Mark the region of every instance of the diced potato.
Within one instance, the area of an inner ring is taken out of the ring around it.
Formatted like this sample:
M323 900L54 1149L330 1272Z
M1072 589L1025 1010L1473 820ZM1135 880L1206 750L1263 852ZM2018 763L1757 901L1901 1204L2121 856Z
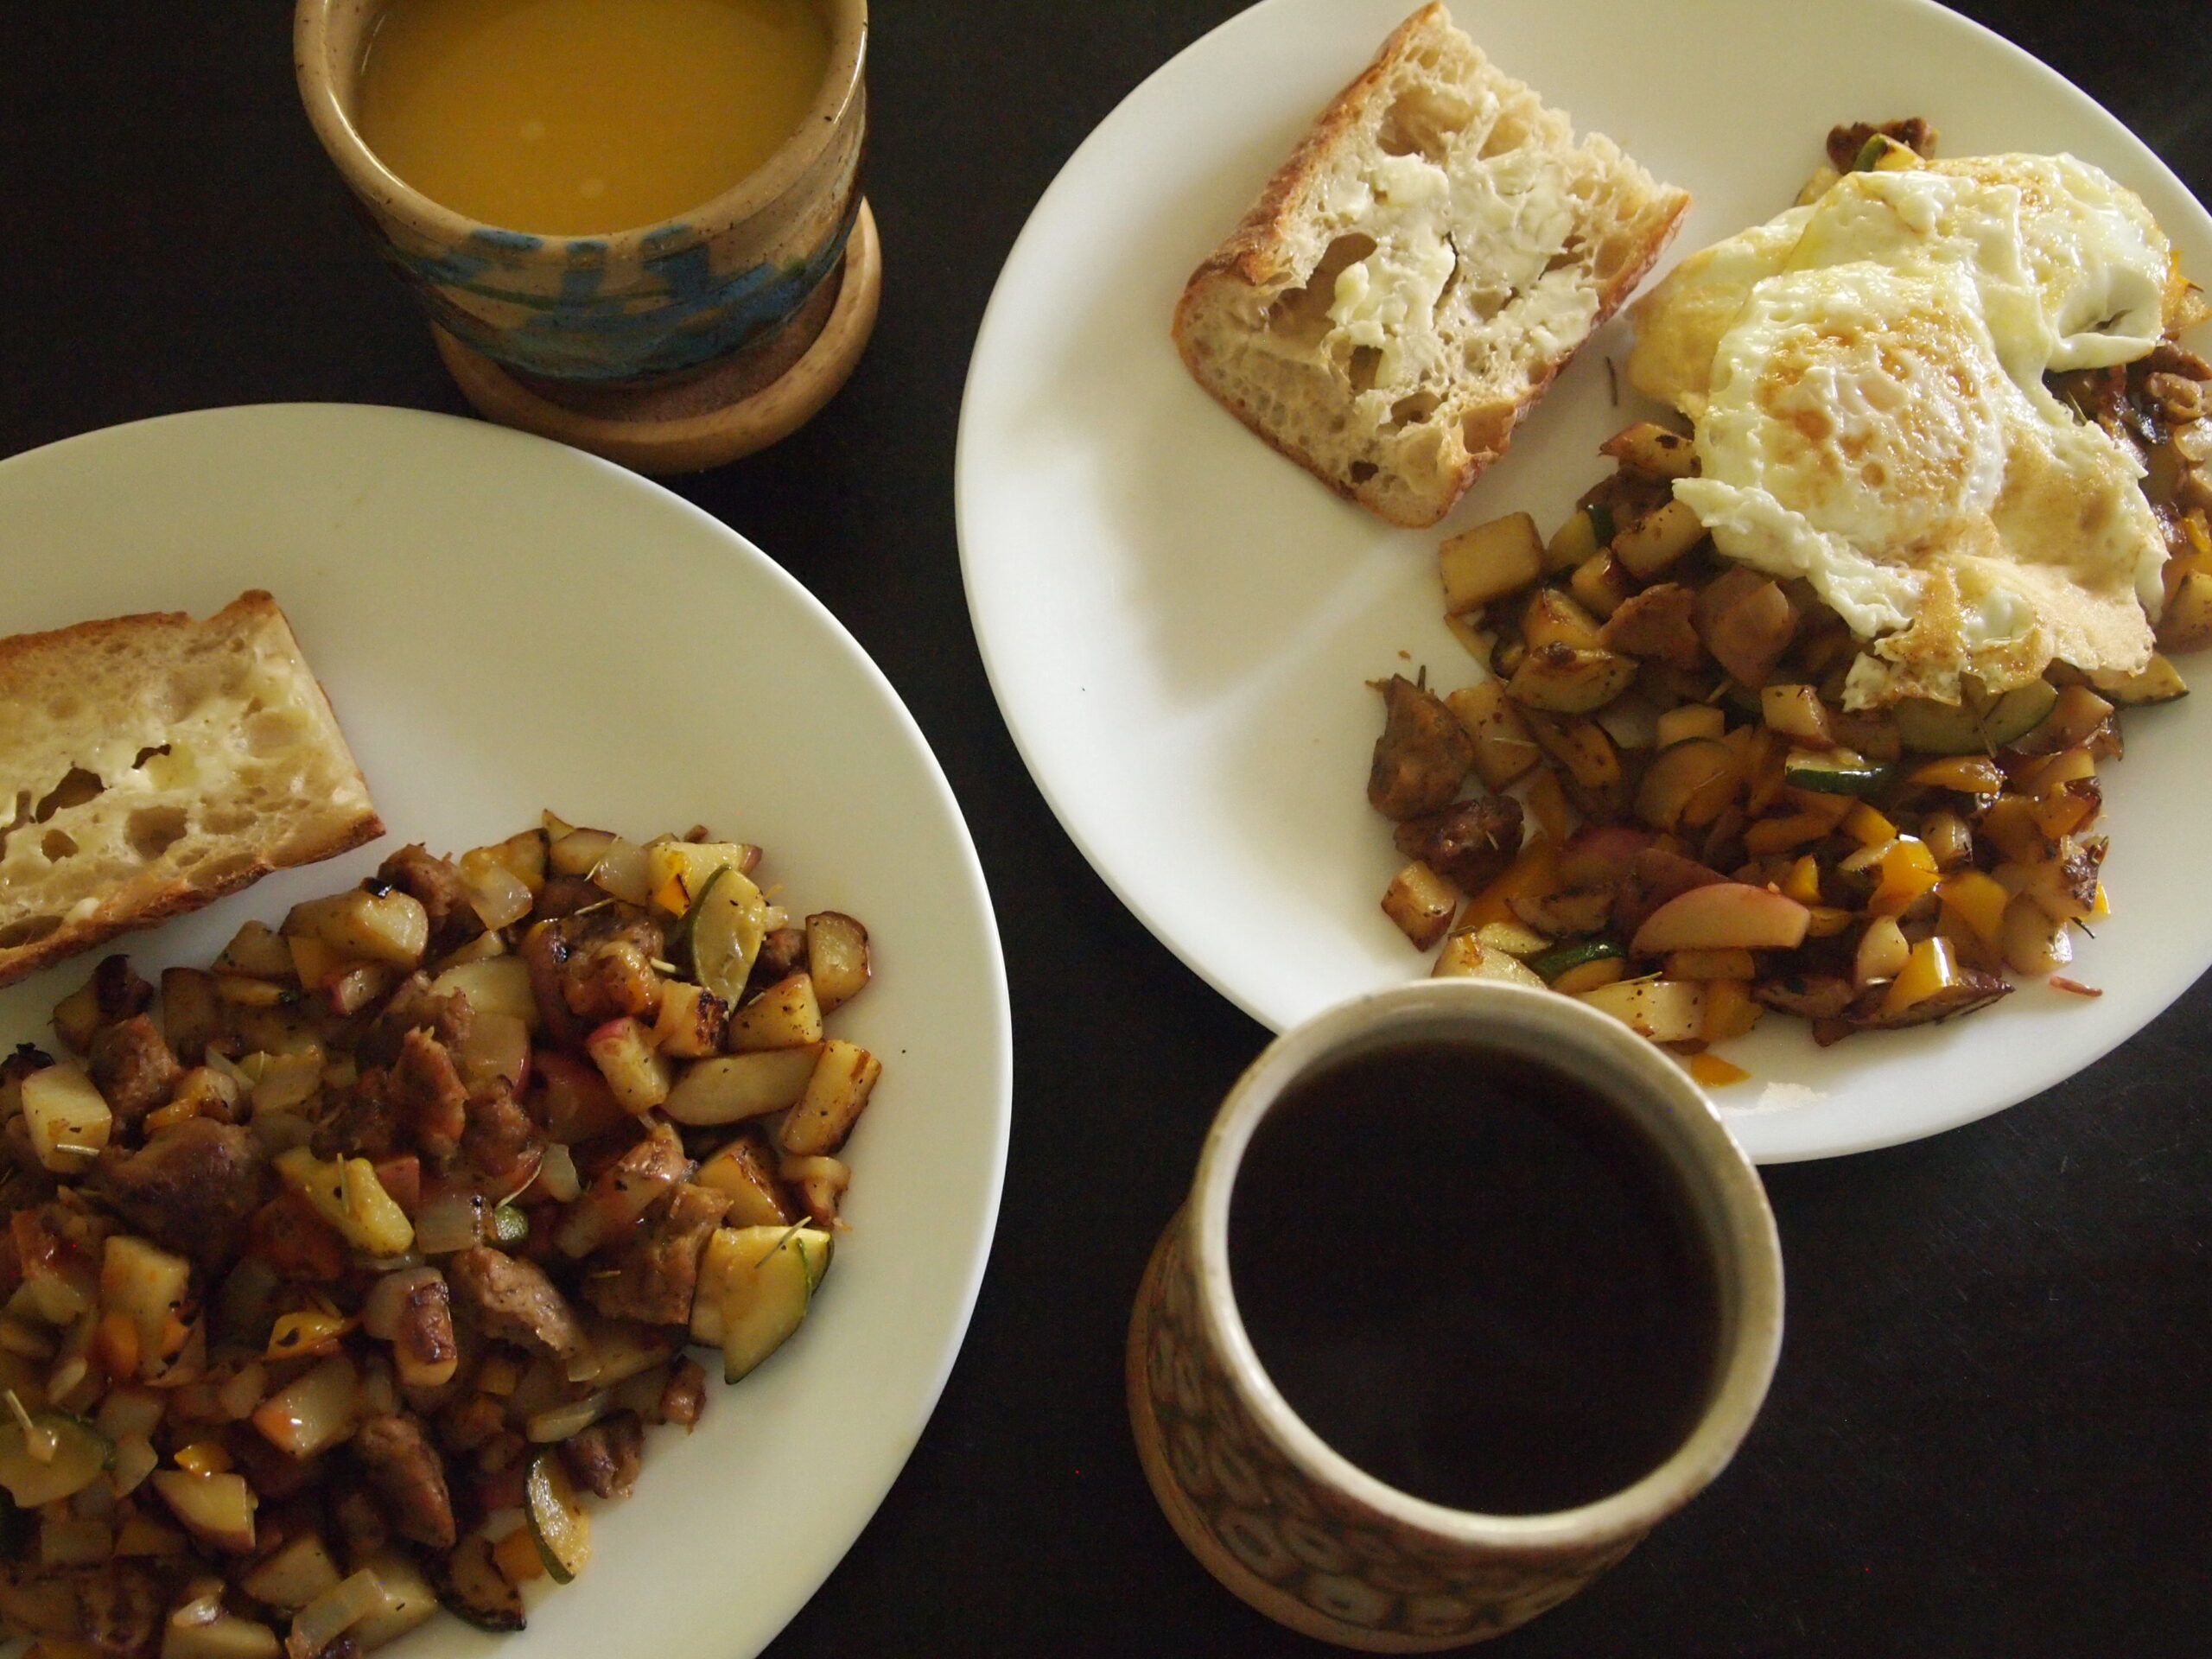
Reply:
M675 1058L702 1058L721 1051L728 1027L728 1008L720 997L688 981L671 981L664 985L661 1001L651 1033L652 1043L659 1052Z
M1382 910L1419 950L1433 949L1449 927L1460 897L1456 887L1446 879L1418 860L1402 869L1391 882L1382 900Z
M1580 999L1610 1014L1655 1042L1669 1042L1702 1039L1706 1018L1707 982L1668 980L1653 977L1621 981L1583 993Z
M194 1617L192 1608L180 1608L164 1623L159 1659L277 1659L284 1649L270 1626L219 1609L211 1618Z
M1610 551L1597 554L1576 566L1569 582L1569 592L1595 617L1609 619L1618 607L1638 591L1638 585Z
M1792 741L1822 748L1832 747L1833 739L1826 711L1814 686L1805 684L1770 683L1762 687L1759 692L1764 724Z
M59 1175L79 1174L90 1167L109 1141L113 1127L112 1111L82 1066L67 1062L31 1073L22 1079L21 1094L22 1110L32 1148L42 1166Z
M187 1529L203 1543L228 1553L249 1554L254 1547L254 1513L258 1500L243 1475L232 1472L198 1476L181 1470L158 1470L149 1483Z
M693 1179L695 1183L728 1194L733 1201L727 1219L730 1226L791 1224L797 1217L785 1195L772 1154L756 1132L744 1132L707 1160Z
M1520 715L1507 697L1504 683L1494 678L1449 693L1445 701L1473 743L1475 772L1491 791L1501 791L1532 770L1541 760L1541 752Z
M237 976L279 981L290 980L293 973L293 959L287 942L258 920L245 923L212 965L217 976Z
M2106 696L2122 706L2137 706L2171 701L2186 695L2190 688L2175 666L2163 653L2153 652L2145 668L2133 675L2102 673L2092 677L2092 683Z
M854 918L842 912L824 911L809 915L804 921L808 969L820 1010L824 1015L853 998L867 987L872 969L868 935L865 927Z
M319 1160L307 1146L296 1146L279 1154L275 1162L279 1175L353 1246L371 1257L390 1258L404 1254L413 1243L413 1224L381 1184L372 1164L363 1158Z
M734 1052L806 1046L823 1040L823 1011L810 973L798 970L765 988L759 995L729 1017L723 1046Z
M1603 535L1592 509L1580 506L1565 520L1547 545L1544 561L1548 573L1578 567L1601 550L1610 539L1610 515Z
M291 1610L302 1607L339 1584L341 1575L321 1535L308 1530L293 1536L246 1573L239 1584L248 1595L269 1605Z
M1690 550L1704 537L1704 527L1687 503L1670 499L1615 536L1611 546L1615 557L1639 581L1648 582Z
M779 1176L801 1195L810 1218L817 1227L829 1228L842 1225L837 1219L840 1198L850 1184L851 1168L839 1159L822 1154L784 1156L779 1163Z
M420 1570L401 1550L388 1548L372 1555L364 1565L373 1575L381 1594L381 1603L351 1626L346 1633L365 1652L388 1643L419 1626L437 1611L440 1605L435 1592Z
M803 1096L783 1122L777 1139L783 1152L800 1155L833 1153L842 1145L866 1107L880 1071L880 1061L866 1050L838 1039L825 1041Z
M2156 630L2158 645L2167 651L2191 651L2212 642L2212 574L2194 569L2182 576L2166 602Z
M1516 920L1487 922L1476 929L1477 938L1486 946L1500 950L1515 957L1524 959L1550 947L1552 940Z
M1541 710L1523 709L1525 723L1541 747L1559 763L1580 787L1594 793L1608 792L1621 782L1621 771L1618 752L1610 737L1595 721L1580 716L1553 715Z
M359 887L346 892L303 902L289 912L283 928L285 935L317 938L343 957L386 963L410 970L420 963L429 943L429 920L423 905L410 895L393 888L379 893Z
M1584 715L1609 703L1632 683L1638 671L1634 658L1602 650L1584 650L1556 643L1531 647L1507 687L1508 695L1520 706L1566 715Z
M123 1319L132 1331L129 1356L117 1354L113 1342L107 1344L106 1359L116 1374L125 1380L133 1376L157 1376L181 1350L188 1335L186 1312L191 1271L191 1262L133 1235L117 1234L105 1241L100 1273L100 1297L105 1317ZM116 1363L125 1357L134 1362L126 1368Z
M1652 423L1638 421L1622 429L1599 447L1601 452L1647 479L1669 480L1694 475L1699 468L1694 443L1688 435L1674 433Z
M1447 615L1462 615L1502 596L1534 583L1544 572L1545 550L1532 518L1523 512L1475 527L1446 541L1440 549L1439 562Z
M1715 705L1701 703L1685 703L1666 710L1657 716L1656 746L1662 749L1693 738L1720 739L1726 729L1726 711Z
M674 1082L661 1108L673 1122L698 1127L725 1124L772 1114L795 1104L805 1093L819 1058L819 1050L811 1046L761 1051L701 1059L690 1065Z
M1522 614L1521 635L1530 652L1549 644L1560 644L1579 650L1601 650L1599 623L1569 594L1556 588L1541 588L1534 592Z

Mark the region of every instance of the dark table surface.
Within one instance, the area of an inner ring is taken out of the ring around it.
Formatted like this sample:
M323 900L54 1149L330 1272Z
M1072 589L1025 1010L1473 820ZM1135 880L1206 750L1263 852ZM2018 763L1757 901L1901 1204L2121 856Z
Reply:
M1007 739L970 635L957 563L951 492L955 423L968 355L997 270L1032 205L1077 143L1144 75L1236 9L1239 0L880 0L872 53L870 193L888 260L880 324L855 379L820 420L776 450L675 487L780 557L853 630L912 708L963 804L994 890L1011 976L1017 1055L1014 1139L996 1246L966 1347L912 1461L848 1558L770 1650L780 1659L877 1653L1247 1655L1323 1650L1250 1614L1185 1556L1150 1501L1132 1452L1119 1382L1123 1324L1147 1248L1178 1200L1212 1106L1266 1035L1186 970L1121 907L1058 828ZM2212 1652L2212 1130L2202 1083L2212 1055L2212 991L2202 983L2140 1036L2063 1087L1986 1122L1899 1149L1768 1172L1791 1278L1787 1349L1765 1413L1721 1482L1584 1595L1491 1649L1502 1656L2199 1656ZM296 104L284 7L274 3L0 4L0 454L142 416L289 398L464 410L410 304L379 265ZM2203 0L1978 0L1962 9L2066 73L2146 139L2202 198L2212 194L2212 21Z

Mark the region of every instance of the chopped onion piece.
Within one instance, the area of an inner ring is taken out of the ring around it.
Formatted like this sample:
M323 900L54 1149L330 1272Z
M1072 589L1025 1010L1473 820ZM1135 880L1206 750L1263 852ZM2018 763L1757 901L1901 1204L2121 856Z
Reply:
M581 1195L582 1186L569 1147L558 1142L551 1142L543 1149L539 1169L539 1178L550 1195L561 1203L573 1202Z
M286 1644L292 1659L313 1659L342 1632L384 1605L384 1594L374 1572L363 1567L302 1608L295 1617Z
M534 1443L549 1444L563 1441L598 1420L607 1410L608 1396L603 1390L582 1401L561 1404L533 1414L527 1421L526 1437Z
M447 1192L426 1198L419 1208L415 1223L415 1247L426 1255L452 1254L472 1247L480 1242L483 1198L474 1193Z

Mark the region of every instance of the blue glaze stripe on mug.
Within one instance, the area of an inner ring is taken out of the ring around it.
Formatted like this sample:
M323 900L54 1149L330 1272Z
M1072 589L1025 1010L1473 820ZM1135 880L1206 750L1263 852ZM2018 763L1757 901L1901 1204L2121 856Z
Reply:
M442 326L474 350L524 371L567 380L615 380L645 378L691 368L749 343L792 315L841 258L856 219L860 198L855 194L835 229L804 261L784 267L765 261L717 278L711 270L709 249L683 224L657 232L645 263L653 282L620 296L603 296L605 244L575 243L556 293L505 283L498 252L535 253L542 240L506 232L480 231L461 249L430 257L387 245L387 252ZM512 326L501 327L469 308L460 296L523 313Z

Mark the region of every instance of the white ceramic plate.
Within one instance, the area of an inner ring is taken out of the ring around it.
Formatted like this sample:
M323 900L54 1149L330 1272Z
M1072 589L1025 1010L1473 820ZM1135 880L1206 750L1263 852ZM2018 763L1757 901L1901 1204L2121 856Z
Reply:
M998 698L1027 761L1071 835L1127 903L1185 962L1251 1014L1278 1030L1345 995L1426 970L1376 906L1397 861L1363 792L1380 705L1364 683L1422 663L1446 686L1476 677L1440 620L1432 550L1442 533L1520 508L1551 525L1605 468L1594 446L1630 416L1611 403L1607 365L1630 338L1618 319L1576 359L1513 445L1438 532L1400 532L1335 498L1220 410L1185 375L1166 335L1169 313L1188 273L1233 224L1312 116L1365 63L1410 0L1268 0L1202 39L1139 87L1081 147L1034 212L993 295L966 387L957 471L960 535L972 614ZM1792 200L1833 121L1925 114L1942 127L1945 153L2071 149L2142 194L2199 276L2212 277L2212 220L2151 152L2080 92L1995 35L1921 0L1817 7L1753 0L1497 0L1460 13L1494 60L1695 195L1675 256L1770 215ZM2093 1004L2035 985L1966 1022L1814 1048L1800 1024L1776 1019L1731 1051L1756 1077L1718 1096L1746 1149L1767 1161L1834 1154L1923 1136L2013 1103L2063 1079L2142 1027L2212 962L2212 896L2201 879L2200 827L2212 810L2212 771L2190 758L2212 732L2212 698L2139 717L2109 787L2113 919L2079 956L2081 976L2107 989Z
M1005 979L986 888L960 813L925 743L890 686L830 614L760 551L700 511L626 471L551 443L474 422L398 410L299 404L207 411L105 430L0 462L0 633L152 608L207 613L251 586L275 593L333 697L391 834L340 861L280 875L124 945L143 967L206 961L247 918L275 921L292 901L357 879L405 840L453 852L532 824L541 807L641 837L697 823L765 845L769 874L796 904L850 912L871 927L879 975L836 1023L884 1059L883 1080L851 1143L850 1223L816 1313L788 1347L737 1389L715 1382L696 1433L653 1432L637 1496L594 1516L594 1559L575 1583L546 1598L522 1636L493 1639L442 1618L392 1651L406 1656L633 1654L733 1659L765 1646L836 1565L896 1476L932 1408L966 1327L996 1217L1009 1121L1010 1036ZM84 977L84 958L0 993L0 1035L41 1037L51 1002Z

